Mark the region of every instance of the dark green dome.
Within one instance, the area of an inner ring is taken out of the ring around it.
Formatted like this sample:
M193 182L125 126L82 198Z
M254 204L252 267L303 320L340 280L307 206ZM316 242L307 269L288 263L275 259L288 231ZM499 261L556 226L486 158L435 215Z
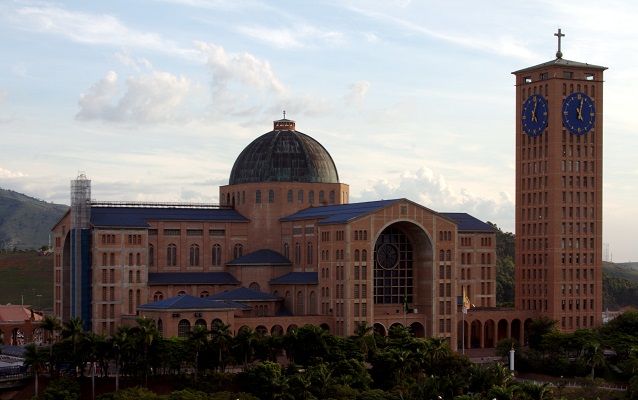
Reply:
M259 137L249 144L240 154L236 160L231 172L229 181L230 185L255 182L297 182L320 183L338 183L339 179L335 164L327 150L318 142L309 136L295 130L295 121L283 119L274 122L274 130Z

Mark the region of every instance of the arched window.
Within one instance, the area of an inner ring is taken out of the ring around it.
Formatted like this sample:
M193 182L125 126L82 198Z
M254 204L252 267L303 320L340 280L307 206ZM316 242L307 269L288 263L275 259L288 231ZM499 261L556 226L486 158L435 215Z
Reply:
M129 253L128 258L128 265L130 266L134 265L133 262L133 253Z
M439 261L444 261L445 259L445 255L444 250L440 250L439 255Z
M284 249L284 257L288 259L290 259L290 252L289 245L290 244L286 243L284 245L283 251Z
M184 291L179 291L178 294L178 296L182 296L186 294L186 292Z
M465 253L462 253L461 256L461 264L465 264L466 262Z
M354 230L354 240L359 240L359 232L358 230Z
M169 244L167 247L167 266L176 266L177 264L177 248L175 244Z
M284 300L285 302L285 306L287 310L292 310L292 295L290 291L287 291L285 294Z
M287 193L287 201L288 203L292 203L293 201L293 191L289 189Z
M108 254L104 253L102 255L102 266L106 266L107 264L107 255Z
M212 264L213 266L217 266L221 265L221 246L218 244L214 244L212 247L212 258L211 256Z
M297 242L295 245L295 264L297 264L297 265L301 263L301 253L300 244Z
M136 266L141 266L141 257L140 253L137 253L136 256Z
M158 301L163 300L163 293L159 291L155 292L153 297L153 301Z
M198 266L199 264L199 246L195 244L194 244L190 246L190 251L189 262L190 266Z
M138 271L136 271L136 281L137 283L141 283L141 273L138 269Z
M303 203L304 201L304 194L303 190L299 190L298 193L298 203Z
M138 288L138 290L136 290L136 306L139 306L141 303L141 292Z
M163 321L160 319L158 319L157 326L158 331L163 337Z
M367 240L367 230L364 230L363 233L363 240Z
M110 253L110 258L109 262L110 261L109 265L112 266L116 265L115 264L115 255L114 253Z
M260 285L256 282L252 282L249 286L249 288L256 291L260 291Z
M312 264L313 260L313 247L311 242L308 242L307 245L307 264Z
M129 290L128 297L128 312L129 314L133 314L133 290Z
M360 259L360 252L358 249L354 251L354 261L359 261Z
M361 256L361 260L363 261L367 261L367 250L363 249L365 250L362 250Z
M268 202L270 203L274 203L275 201L275 195L274 190L270 189L268 193Z
M447 250L446 255L446 261L451 261L451 251L449 250Z
M133 271L131 271L133 270L129 271L128 275L129 277L129 283L133 283Z
M487 255L487 264L491 264L491 255L489 252Z
M315 191L311 190L309 192L309 203L312 204L314 203L314 192Z
M303 315L304 313L304 303L303 294L300 290L297 294L296 301L296 309L295 314L299 315Z
M210 293L207 291L203 291L201 292L200 293L200 298L205 298L210 296Z
M154 247L153 245L149 245L148 254L148 262L149 266L154 266Z
M234 247L234 259L237 259L243 256L243 246L240 244L236 244Z
M191 325L189 321L185 319L182 319L178 324L178 337L183 338L187 338L191 329Z
M325 200L325 194L323 190L322 189L319 193L319 204L324 204Z
M259 190L257 190L255 196L255 203L260 204L262 200L261 199L261 191Z
M335 204L335 192L333 191L332 190L329 194L329 204Z

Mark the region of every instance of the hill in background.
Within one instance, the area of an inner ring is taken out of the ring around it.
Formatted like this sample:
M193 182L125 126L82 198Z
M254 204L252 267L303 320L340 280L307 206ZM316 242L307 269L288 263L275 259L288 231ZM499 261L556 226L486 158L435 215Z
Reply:
M31 249L38 249L49 244L49 236L53 225L68 211L69 206L45 202L10 190L0 189L0 251L7 251Z

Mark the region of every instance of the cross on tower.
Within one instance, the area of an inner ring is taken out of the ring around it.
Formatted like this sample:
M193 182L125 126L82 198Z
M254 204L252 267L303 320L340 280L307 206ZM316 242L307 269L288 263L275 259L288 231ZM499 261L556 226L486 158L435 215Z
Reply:
M566 35L561 33L561 29L559 28L557 33L553 34L558 38L558 49L556 55L557 58L562 58L561 45L561 37L563 37Z
M285 120L286 116L286 112L284 109L283 113L283 117Z

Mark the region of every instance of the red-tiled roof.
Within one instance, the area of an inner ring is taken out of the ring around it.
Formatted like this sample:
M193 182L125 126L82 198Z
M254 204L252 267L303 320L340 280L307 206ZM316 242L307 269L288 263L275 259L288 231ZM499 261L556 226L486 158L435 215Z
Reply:
M31 319L31 310L21 305L0 305L0 322L21 322ZM34 313L34 319L37 321L43 320L41 315Z

